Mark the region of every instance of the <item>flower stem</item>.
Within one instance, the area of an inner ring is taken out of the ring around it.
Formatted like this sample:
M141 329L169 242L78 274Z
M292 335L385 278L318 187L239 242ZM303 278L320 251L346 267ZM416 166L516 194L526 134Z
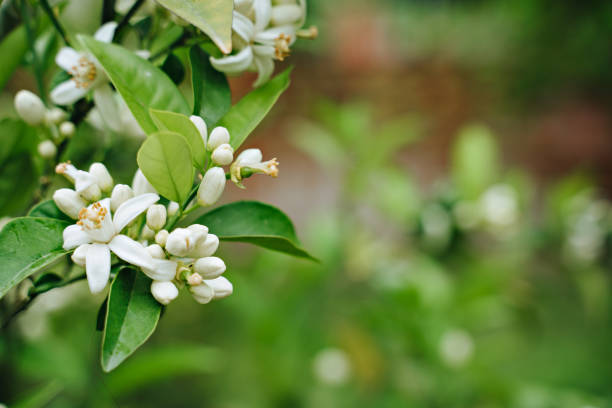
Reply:
M70 47L70 43L67 37L66 32L57 18L53 10L50 6L47 0L40 0L41 6L51 21L54 27L63 40L66 45Z
M46 95L43 80L43 74L36 51L34 33L31 24L32 20L32 16L30 15L28 5L26 0L21 0L21 12L26 32L26 36L32 57L32 62L34 74L41 100L46 101Z
M114 38L119 38L119 36L123 30L129 23L129 21L142 5L145 0L137 0L124 16L119 23L115 31Z

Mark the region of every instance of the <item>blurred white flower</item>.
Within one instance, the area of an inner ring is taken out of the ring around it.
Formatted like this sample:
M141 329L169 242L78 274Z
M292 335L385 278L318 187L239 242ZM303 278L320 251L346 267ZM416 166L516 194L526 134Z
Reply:
M440 340L439 347L439 353L442 360L450 367L457 368L465 365L472 358L474 351L474 344L472 338L469 333L464 330L456 329L445 332Z
M351 365L348 356L343 350L332 348L320 350L315 357L313 363L313 370L316 377L319 381L328 385L341 385L347 382L350 377L351 371Z
M519 206L517 193L511 186L504 184L498 184L491 187L485 191L480 200L482 216L487 223L494 228L506 228L512 226L517 222L519 214Z
M35 94L26 90L21 90L15 95L14 102L15 108L20 118L30 125L35 126L44 122L46 117L47 110L41 99Z

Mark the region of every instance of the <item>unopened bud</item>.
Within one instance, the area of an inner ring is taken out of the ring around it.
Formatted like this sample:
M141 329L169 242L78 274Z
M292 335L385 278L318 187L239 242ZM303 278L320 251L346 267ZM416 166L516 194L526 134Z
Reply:
M206 149L207 141L207 126L205 122L200 116L192 115L190 118L191 122L195 125L199 132L203 141L205 147Z
M198 224L193 224L189 226L188 225L187 229L191 234L191 241L193 246L195 247L199 245L205 241L208 233L208 229L206 226Z
M140 169L138 169L134 177L132 184L133 191L136 196L148 193L158 193L155 189L149 182L144 175Z
M114 213L119 206L129 199L134 198L134 193L131 187L127 185L123 184L117 184L113 189L111 195L111 209Z
M187 283L191 286L196 286L202 284L203 280L203 278L200 274L196 273L193 273L189 275L187 279Z
M155 231L159 230L164 227L166 222L167 214L165 206L159 204L155 204L148 208L146 215L146 223L149 228Z
M93 176L96 182L100 188L103 192L110 192L113 188L114 182L112 177L103 163L96 162L91 165L89 169L89 173Z
M221 276L211 280L205 280L205 283L213 289L214 293L214 299L219 299L227 297L233 293L233 286L229 280Z
M218 248L219 244L219 240L217 236L213 234L208 234L203 242L198 245L191 251L189 255L195 258L200 258L209 257L215 253Z
M147 240L147 241L150 240L154 239L155 235L156 235L155 231L150 228L145 224L142 229L141 234L142 239Z
M283 5L279 5L272 7L271 14L271 19L270 21L272 25L277 26L289 25L297 21L302 18L303 13L302 8L295 4L287 4Z
M70 137L74 135L76 129L74 123L69 121L65 121L60 124L59 129L60 134L65 137Z
M190 287L190 291L192 295L197 302L202 304L206 304L210 302L214 297L214 292L213 288L209 286L205 283Z
M178 289L172 282L168 281L153 281L151 285L151 292L154 298L160 303L164 305L168 304L178 296Z
M79 245L74 251L71 257L74 263L82 267L86 267L86 257L87 251L89 247L88 245Z
M53 195L53 199L58 208L64 213L73 219L78 219L78 216L81 209L87 206L87 204L76 191L67 188L63 188L55 191Z
M319 33L317 26L310 26L309 28L300 30L296 32L297 37L304 39L310 39L312 40L317 38Z
M226 179L224 170L220 167L213 167L206 172L201 183L197 194L198 204L202 206L208 206L214 204L220 197L225 187Z
M173 216L177 213L179 209L179 205L177 202L171 201L168 205L168 207L167 212L169 216Z
M46 108L40 98L35 94L26 90L21 90L15 95L14 104L18 114L27 124L34 126L41 124L45 120Z
M212 279L216 278L225 272L226 266L223 260L217 257L208 256L210 257L199 258L195 263L193 267L195 272L199 273L203 277L206 279Z
M162 229L156 234L155 238L155 242L162 247L165 247L166 245L169 234L170 233L166 230Z
M47 111L45 115L45 120L47 124L52 124L56 125L63 121L66 117L67 116L65 112L61 109L56 107L57 108L52 108Z
M163 249L160 245L156 244L154 244L147 246L146 249L149 254L152 258L159 259L164 259L166 258L165 253Z
M263 161L263 155L260 149L254 148L250 148L243 151L238 155L236 159L236 163L238 163L243 166L247 166L248 164L252 164L259 163Z
M166 242L165 249L171 254L177 256L182 257L186 256L191 248L190 241L191 234L187 229L181 228L177 228L169 234Z
M98 185L94 183L95 184L92 184L88 187L80 191L79 192L80 195L86 200L90 202L98 201L101 197L101 191Z
M233 148L228 144L222 144L214 150L211 156L212 161L217 164L222 166L231 164L233 160Z
M208 140L207 147L208 151L213 151L223 144L228 144L230 140L230 135L228 131L225 127L215 127L210 134Z
M49 140L44 140L46 141L41 142L37 147L38 152L42 158L46 159L50 159L55 157L57 150L56 146L53 142Z

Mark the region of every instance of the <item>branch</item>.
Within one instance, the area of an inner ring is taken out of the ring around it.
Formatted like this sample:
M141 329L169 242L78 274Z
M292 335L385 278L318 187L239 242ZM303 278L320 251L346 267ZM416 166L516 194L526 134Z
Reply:
M63 40L66 45L70 46L70 43L68 39L65 31L61 24L58 20L54 12L50 6L47 0L40 0L41 6L50 19L54 27Z

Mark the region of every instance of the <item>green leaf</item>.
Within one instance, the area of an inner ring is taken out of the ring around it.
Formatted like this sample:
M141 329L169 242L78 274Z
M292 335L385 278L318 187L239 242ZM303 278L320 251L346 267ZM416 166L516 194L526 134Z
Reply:
M177 133L168 131L160 131L149 136L142 145L138 153L137 160L139 167L147 179L156 189L159 193L170 200L181 203L186 200L193 185L194 169L192 165L191 150L187 142L183 136Z
M46 269L69 252L62 249L63 239L62 232L69 224L64 221L47 218L24 217L15 219L6 224L0 232L0 299L11 288L32 274Z
M89 36L79 35L78 39L98 60L108 75L113 84L124 99L127 105L142 128L148 134L157 130L148 112L149 108L157 109L189 114L190 110L185 98L167 75L148 61L136 55L132 52L118 45L99 42Z
M29 217L50 218L68 222L70 223L75 221L69 217L61 211L59 209L53 200L46 200L36 205L29 211L28 216Z
M275 207L260 202L250 201L241 201L219 207L199 217L195 223L199 223L208 227L210 232L218 236L220 240L244 242L249 243L273 250L286 253L293 256L317 260L301 248L291 221L282 211Z
M168 9L201 30L210 37L221 50L226 54L230 53L232 49L231 34L232 34L233 0L157 0L159 4Z
M104 371L109 372L118 366L149 338L155 329L160 316L162 306L153 297L150 292L151 281L144 273L128 268L121 270L111 284L102 345L101 364Z
M22 214L23 208L28 206L32 198L33 193L38 184L38 171L33 163L32 158L29 153L21 153L9 157L0 167L0 216Z
M201 168L205 167L206 156L205 147L201 136L198 130L188 117L184 115L166 111L155 110L151 109L150 112L151 117L160 130L166 130L178 133L185 138L190 147L194 166Z
M291 68L287 68L283 73L279 74L262 86L252 91L240 100L236 105L232 106L228 113L222 118L218 125L226 127L228 129L231 138L230 143L233 148L237 149L268 113L282 93L288 87Z
M194 103L193 113L202 117L205 121L208 127L211 128L228 112L231 106L231 93L226 76L222 73L214 69L210 63L209 55L204 52L199 46L193 46L190 51L190 58L191 66Z
M167 49L176 41L183 35L184 29L177 25L170 25L157 35L154 39L151 45L150 51L151 55L156 55L163 51Z
M181 60L174 54L170 53L166 58L161 66L162 71L167 74L170 79L177 85L180 85L183 80L185 76L185 69L182 64Z
M12 31L4 39L0 44L0 55L2 55L2 64L0 64L0 90L2 90L12 75L15 70L21 63L26 53L27 49L26 32L24 26L20 26Z

